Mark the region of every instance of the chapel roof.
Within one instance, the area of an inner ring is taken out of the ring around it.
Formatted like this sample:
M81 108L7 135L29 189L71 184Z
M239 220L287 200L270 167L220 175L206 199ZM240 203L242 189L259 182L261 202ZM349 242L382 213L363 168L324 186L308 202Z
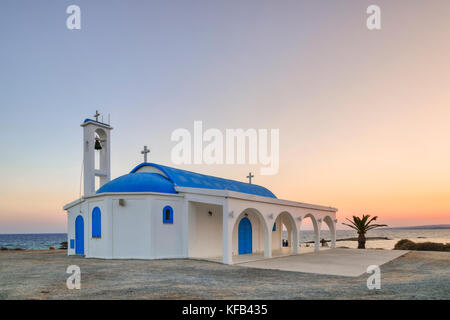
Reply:
M222 190L226 190L244 193L271 198L277 198L271 191L264 187L257 185L198 173L157 164L153 163L142 163L134 168L130 173L117 178L103 185L96 193L129 192L145 192L176 193L175 186L182 187ZM152 172L148 172L148 169L157 169Z

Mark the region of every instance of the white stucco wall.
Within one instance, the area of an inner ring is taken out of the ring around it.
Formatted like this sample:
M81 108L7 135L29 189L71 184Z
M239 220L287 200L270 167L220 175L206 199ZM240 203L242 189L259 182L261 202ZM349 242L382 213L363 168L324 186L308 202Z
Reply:
M80 204L69 209L67 215L68 231L68 255L75 254L75 249L70 249L70 239L75 240L75 220L80 214L84 221L84 252L86 257L105 258L129 258L142 259L165 258L176 258L185 257L183 249L183 215L182 198L169 196L147 195L137 196L129 195L113 196L105 195L90 198ZM92 212L95 207L99 207L101 211L101 238L92 238ZM174 209L174 224L164 224L162 218L162 209L168 204ZM125 201L123 206L119 206L119 198Z
M113 238L112 245L114 258L151 258L151 244L150 229L151 218L150 203L148 199L144 198L137 198L123 197L125 203L124 207L119 205L119 199L112 199L113 221Z
M276 231L272 231L272 245L272 250L277 250L281 248L282 232L282 227L281 218L280 216L275 220L276 224ZM268 227L272 230L273 226L273 223L272 226L270 226Z
M169 197L161 197L152 199L151 210L152 211L151 218L151 233L152 255L153 258L179 258L184 257L183 245L184 241L183 236L183 226L188 227L182 222L184 221L183 216L186 212L183 212L182 200L172 199ZM173 224L163 224L163 209L167 204L173 208Z
M201 258L208 257L218 257L222 256L222 207L217 205L193 202L189 202L189 251L188 256L191 257ZM210 216L209 212L213 213Z
M84 222L85 224L85 238L87 238L87 242L85 242L85 251L87 247L87 252L86 256L89 257L110 258L111 257L109 249L110 249L111 237L110 227L111 221L111 212L106 211L106 199L104 198L98 200L89 202L87 206L88 209L85 215L86 217ZM101 238L92 238L92 212L95 207L98 207L101 211Z

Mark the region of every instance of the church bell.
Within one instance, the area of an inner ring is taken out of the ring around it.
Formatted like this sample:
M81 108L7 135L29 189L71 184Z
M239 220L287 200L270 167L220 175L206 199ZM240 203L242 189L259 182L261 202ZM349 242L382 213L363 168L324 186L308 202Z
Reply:
M95 140L95 144L94 149L97 150L101 150L102 148L101 144L100 143L100 139L96 138Z

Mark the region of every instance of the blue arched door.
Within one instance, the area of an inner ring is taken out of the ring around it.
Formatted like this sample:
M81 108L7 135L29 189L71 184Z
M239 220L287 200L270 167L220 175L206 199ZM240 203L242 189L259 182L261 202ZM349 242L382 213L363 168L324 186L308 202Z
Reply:
M75 224L75 254L84 254L84 222L83 218L80 214L76 219Z
M238 243L239 251L238 249L239 254L245 254L252 253L252 228L250 220L245 217L240 221L238 231Z

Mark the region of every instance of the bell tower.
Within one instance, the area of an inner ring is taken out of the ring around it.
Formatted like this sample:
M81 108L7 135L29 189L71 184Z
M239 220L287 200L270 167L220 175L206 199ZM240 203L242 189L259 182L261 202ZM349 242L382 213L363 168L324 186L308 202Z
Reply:
M89 119L85 119L81 126L83 129L83 163L84 191L83 196L89 196L95 194L96 188L96 179L99 179L98 188L110 181L110 132L113 128L108 124L98 121L99 114L96 110L95 120Z

